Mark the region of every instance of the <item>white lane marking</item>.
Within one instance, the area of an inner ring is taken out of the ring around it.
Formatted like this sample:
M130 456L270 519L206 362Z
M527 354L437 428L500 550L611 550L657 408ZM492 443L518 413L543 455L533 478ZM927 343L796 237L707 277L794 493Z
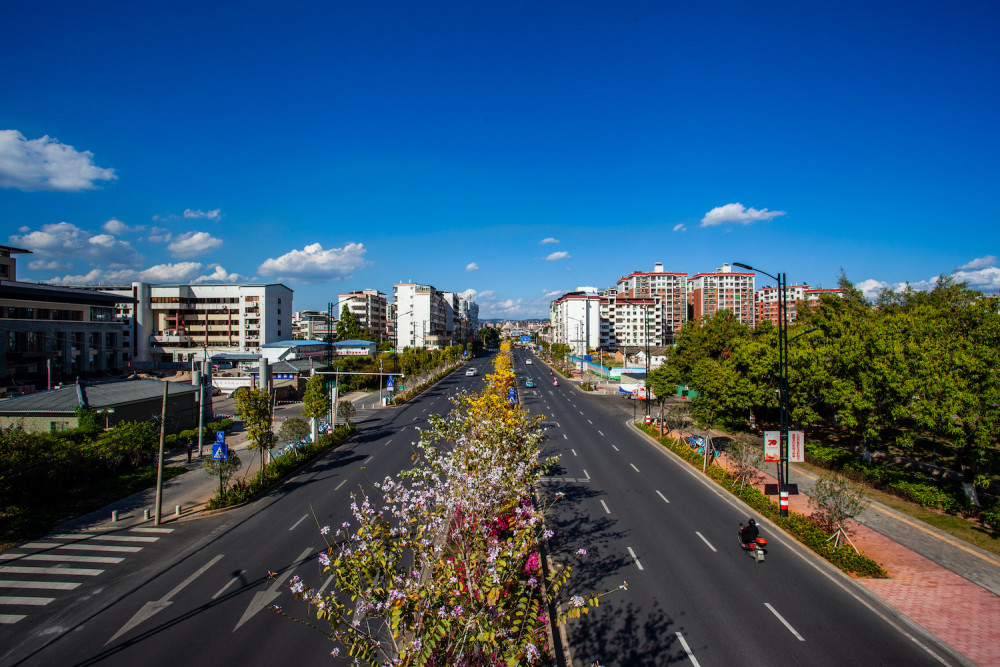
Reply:
M210 598L214 600L220 596L235 583L239 580L242 575L247 571L245 570L240 570L237 574L232 577L228 583L224 585L221 589Z
M172 603L172 598L225 556L222 554L218 554L200 568L194 572L158 600L145 603L119 631L104 644L109 644L130 630L168 606Z
M308 555L314 551L312 547L304 550L300 556L279 576L275 577L273 583L265 590L256 592L250 604L234 628L233 633L237 630L248 620L271 603L282 594L277 591L281 586L287 586L291 574L300 561L304 560Z
M62 543L48 542L30 542L22 545L22 548L28 548L41 549L58 547Z
M25 615L7 614L0 614L0 624L13 624L25 618Z
M568 440L568 436L565 434L563 434L564 439Z
M98 556L84 556L53 554L4 553L0 555L0 560L52 561L59 562L93 563L116 564L124 560L122 557Z
M291 531L295 529L299 525L307 518L308 518L308 514L304 515L288 529Z
M44 606L55 600L55 598L47 597L12 596L11 596L0 596L0 605L12 605L35 606Z
M157 533L168 533L173 532L174 528L163 528L141 527L130 528L130 532Z
M574 456L577 456L576 450L571 448L571 452L572 452Z
M612 445L612 448L616 451L620 451L619 448L616 447L618 446Z
M770 603L765 602L764 604L778 619L799 641L806 641L782 616Z
M29 589L60 590L72 590L82 585L78 582L62 582L34 581L0 580L0 588Z
M69 544L60 546L57 549L64 550L95 551L100 552L134 553L142 550L145 547L137 546L113 545L83 544Z
M374 457L372 456L374 455L370 456L363 462L363 465L367 465Z
M33 567L11 566L0 566L0 573L23 574L35 575L36 574L52 575L71 576L95 576L104 572L104 569L74 568L52 567Z
M658 490L656 490L656 494L665 502L669 504L671 502Z
M335 575L330 575L319 589L318 592L321 596L332 581Z
M629 553L635 562L639 570L644 570L644 568L631 547L626 547Z
M696 531L696 535L698 535L701 539L713 552L717 552L717 550L700 532Z
M583 471L585 476L587 480L590 480L590 476L587 470L585 468Z
M335 491L339 490L346 482L348 480L344 479L334 488Z
M696 667L700 667L700 664L697 660L690 648L681 632L677 632L675 633L679 640L688 658L692 664Z
M639 470L634 464L630 463L630 465L636 472L640 472Z
M603 438L604 436L604 435L602 431L598 430L598 434L602 436Z
M584 411L579 411L579 412L581 416L585 416L583 412ZM574 406L575 408L575 405Z
M610 510L604 500L602 499L600 502L606 513L609 514L611 513Z
M110 535L111 534L91 535L69 534L51 535L52 539L82 540L86 539L95 540L112 541L133 542L150 543L158 541L160 537L144 536Z
M391 440L391 438L384 443L384 446L388 446L390 444Z

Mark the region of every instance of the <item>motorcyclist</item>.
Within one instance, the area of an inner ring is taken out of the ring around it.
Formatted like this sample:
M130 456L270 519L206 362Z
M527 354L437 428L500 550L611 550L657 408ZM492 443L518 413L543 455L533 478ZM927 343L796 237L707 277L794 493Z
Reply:
M740 538L742 543L747 546L755 542L756 539L759 535L759 530L754 519L751 518L746 525L741 528L740 533Z

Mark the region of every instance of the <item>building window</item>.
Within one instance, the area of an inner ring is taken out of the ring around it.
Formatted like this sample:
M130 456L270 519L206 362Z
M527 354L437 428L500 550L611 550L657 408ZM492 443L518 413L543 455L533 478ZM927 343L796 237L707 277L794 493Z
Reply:
M69 423L66 421L55 422L50 422L50 432L61 432L69 430Z

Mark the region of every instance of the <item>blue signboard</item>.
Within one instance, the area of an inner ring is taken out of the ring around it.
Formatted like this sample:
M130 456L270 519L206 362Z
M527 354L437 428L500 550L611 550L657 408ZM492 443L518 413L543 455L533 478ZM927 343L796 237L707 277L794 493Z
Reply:
M225 445L225 431L221 430L216 431L216 443L221 445Z
M227 444L213 444L212 449L212 459L219 461L228 460Z
M529 335L521 335L520 338L520 342L530 342L531 340L531 336Z
M391 376L387 379L386 384L387 388L392 389L394 386L394 382L392 377Z

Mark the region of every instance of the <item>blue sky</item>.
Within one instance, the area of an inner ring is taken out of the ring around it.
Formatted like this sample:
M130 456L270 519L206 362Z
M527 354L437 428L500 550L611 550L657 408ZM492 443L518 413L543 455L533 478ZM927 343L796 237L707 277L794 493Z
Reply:
M706 271L737 260L817 286L834 287L840 273L869 290L907 281L919 286L954 270L980 290L999 291L997 194L1000 190L1000 39L1000 4L993 2L588 2L324 2L73 2L16 3L5 10L3 94L0 98L0 243L34 250L19 260L20 279L56 282L282 282L295 289L295 308L322 308L340 292L374 287L391 295L393 283L411 280L473 295L484 317L546 317L550 298L581 287L604 288L633 270Z

